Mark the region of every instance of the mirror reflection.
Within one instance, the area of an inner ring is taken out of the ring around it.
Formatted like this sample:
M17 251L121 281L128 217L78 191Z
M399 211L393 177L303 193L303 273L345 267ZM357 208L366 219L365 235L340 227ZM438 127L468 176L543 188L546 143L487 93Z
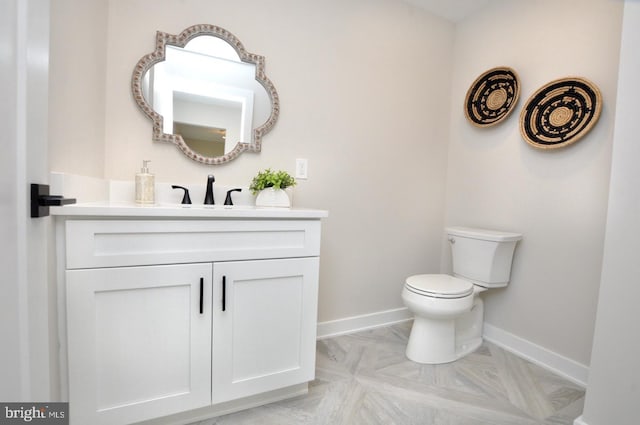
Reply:
M201 25L189 28L178 36L157 32L158 46L155 53L161 55L160 60L149 58L155 54L144 56L136 66L132 83L135 98L141 108L154 122L154 139L170 141L176 144L185 154L198 161L212 164L225 162L245 151L260 151L260 137L274 125L278 111L278 99L274 87L264 74L264 57L247 53L235 37L221 28L208 25Z

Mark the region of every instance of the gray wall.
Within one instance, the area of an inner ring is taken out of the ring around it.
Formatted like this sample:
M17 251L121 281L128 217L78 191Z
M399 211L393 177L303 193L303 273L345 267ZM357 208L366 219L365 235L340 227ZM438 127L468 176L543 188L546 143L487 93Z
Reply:
M76 113L59 113L51 139L51 170L131 181L142 159L151 159L157 181L202 186L211 171L222 185L248 185L255 172L266 167L294 170L295 158L309 158L309 180L300 182L294 193L294 206L329 209L330 215L323 225L319 321L327 321L402 307L400 291L406 275L448 270L448 247L442 243L444 224L480 226L524 232L525 237L516 252L512 285L486 294L486 322L584 365L589 363L602 257L617 75L621 2L612 0L502 1L454 26L399 0L308 1L202 0L95 0L95 9L76 7L83 0L56 0L53 5L52 90L51 109ZM266 56L266 71L281 96L281 116L273 131L265 137L261 154L246 154L228 164L213 168L192 162L171 145L151 142L151 124L136 106L129 91L132 68L141 56L153 50L155 30L176 33L190 25L203 22L219 25L234 33L249 51ZM581 75L594 81L602 91L605 106L599 123L588 136L573 147L554 152L537 152L520 139L517 113L530 94L546 82L569 75ZM478 130L465 121L461 106L468 86L480 73L499 64L516 68L522 80L521 100L514 115L493 129ZM77 38L78 17L95 22L89 46Z
M52 110L68 108L79 113L58 113L58 129L88 122L89 130L65 132L54 129L52 136L52 170L130 181L144 159L149 159L157 181L203 187L211 171L221 186L247 186L258 170L269 167L294 171L296 157L309 159L309 180L299 182L293 193L294 206L328 209L331 215L323 223L319 321L325 321L402 307L400 294L404 278L410 273L439 271L440 237L443 224L444 184L448 135L449 95L454 25L405 3L393 0L308 1L202 0L113 0L96 2L96 10L90 10L83 0L57 0L54 5L55 69L51 75L54 97ZM221 26L237 36L249 52L266 56L266 72L279 92L282 114L272 132L264 137L261 154L245 154L226 165L212 167L192 162L172 145L152 142L150 121L138 110L130 92L131 75L137 60L154 49L156 30L177 34L190 25L203 22ZM78 39L77 20L96 21L96 31L86 35L97 44L93 51ZM93 122L98 126L105 122L102 137L94 133ZM106 68L93 71L94 58Z
M484 294L486 323L585 365L589 363L602 257L615 106L622 3L608 0L541 0L533 2L501 1L457 25L454 55L451 124L448 161L446 219L447 225L467 225L522 232L525 236L516 248L510 285L505 289L490 291ZM519 115L528 98L539 88L550 81L567 76L582 76L594 82L601 89L604 107L598 123L586 137L565 149L544 151L535 149L524 142L519 131ZM491 128L476 128L466 121L463 112L463 100L469 87L478 75L495 66L511 66L518 73L522 84L519 102L514 112L503 122ZM443 258L446 265L449 253L445 246Z

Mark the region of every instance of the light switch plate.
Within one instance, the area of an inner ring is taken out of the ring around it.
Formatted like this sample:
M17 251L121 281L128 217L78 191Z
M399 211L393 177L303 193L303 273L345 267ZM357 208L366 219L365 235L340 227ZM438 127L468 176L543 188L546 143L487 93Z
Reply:
M296 158L296 167L295 178L298 179L307 179L308 177L308 163L307 159L302 158L298 158L297 160Z

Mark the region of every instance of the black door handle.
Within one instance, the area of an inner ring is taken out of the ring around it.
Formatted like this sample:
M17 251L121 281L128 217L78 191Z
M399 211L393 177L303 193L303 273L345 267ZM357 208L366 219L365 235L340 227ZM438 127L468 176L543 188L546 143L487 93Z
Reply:
M49 206L60 206L77 203L75 198L65 198L59 195L49 195L49 185L37 184L31 184L30 188L31 212L31 218L44 217L49 215Z

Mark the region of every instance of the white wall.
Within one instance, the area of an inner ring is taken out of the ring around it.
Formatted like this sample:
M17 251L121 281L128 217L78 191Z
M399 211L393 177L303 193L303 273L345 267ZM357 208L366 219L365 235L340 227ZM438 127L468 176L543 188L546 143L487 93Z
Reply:
M53 0L51 9L50 66L50 76L51 83L49 97L50 112L49 123L49 153L52 169L62 171L69 170L76 174L97 177L104 177L105 137L105 96L107 0Z
M401 307L400 291L405 277L411 273L439 271L440 237L443 222L444 186L448 133L449 100L453 25L398 0L303 1L209 0L109 0L106 61L98 52L81 52L85 61L100 60L106 64L104 138L87 138L75 132L55 142L52 170L82 174L83 152L73 148L86 142L97 153L104 145L104 177L131 181L142 159L149 159L157 181L204 187L207 174L214 173L220 185L247 186L257 171L269 167L294 171L296 158L309 158L309 180L300 182L294 191L294 206L329 209L330 217L323 221L323 240L320 282L319 321L324 321ZM185 28L196 23L211 23L225 28L238 37L249 52L266 56L266 72L279 92L282 114L272 132L264 137L260 154L244 154L229 164L213 167L192 162L172 145L152 142L151 123L135 105L129 87L135 62L153 50L156 30L177 34ZM55 14L59 28L78 19L71 8ZM76 63L80 51L55 49L62 63ZM76 83L85 88L90 78L81 72ZM56 106L66 107L66 100L58 96ZM65 86L57 73L52 84ZM61 158L62 151L72 154L68 161ZM61 124L73 124L61 116Z
M640 4L636 1L625 1L616 122L613 150L612 169L602 275L589 380L582 423L590 425L632 425L638 423L638 401L640 397L640 335L638 331L640 316L637 304L640 297L638 254L640 250L640 192L638 185L640 179L638 135L640 131L640 124L637 117L637 100L640 95L640 83L637 78L640 73Z
M485 315L487 323L585 365L589 363L602 257L615 104L621 11L621 2L610 0L541 0L536 2L502 1L463 21L456 28L447 187L446 221L447 225L466 225L522 232L525 236L516 249L511 283L509 288L487 292ZM601 88L604 106L600 120L590 133L576 144L562 150L546 151L536 150L525 143L519 132L519 112L530 95L547 82L566 76L584 76ZM511 116L495 127L478 129L466 121L462 108L466 92L478 74L497 66L509 66L515 69L521 80L520 101ZM443 267L447 268L449 253L445 245Z

